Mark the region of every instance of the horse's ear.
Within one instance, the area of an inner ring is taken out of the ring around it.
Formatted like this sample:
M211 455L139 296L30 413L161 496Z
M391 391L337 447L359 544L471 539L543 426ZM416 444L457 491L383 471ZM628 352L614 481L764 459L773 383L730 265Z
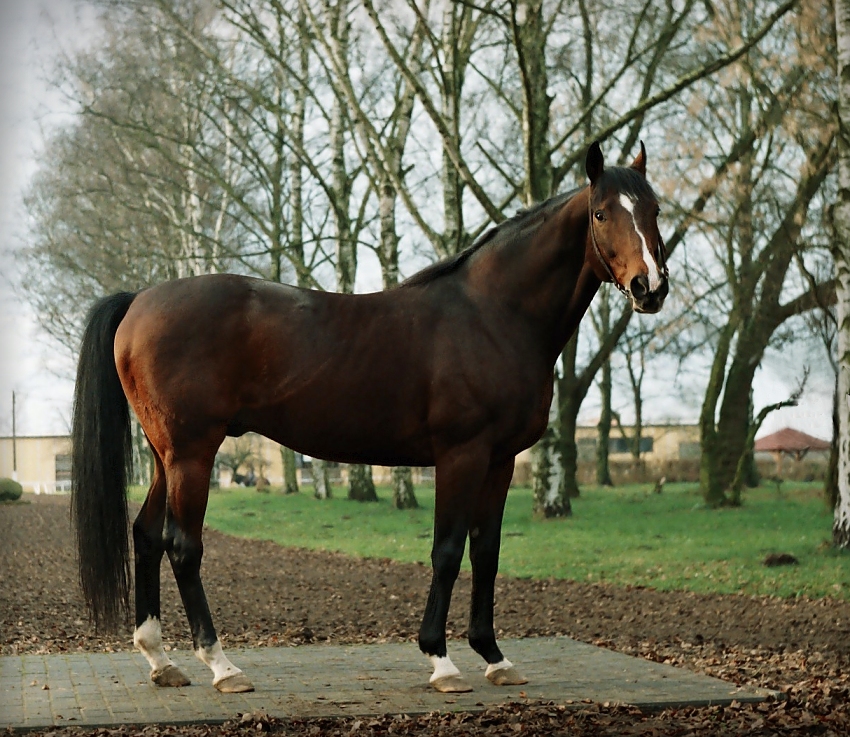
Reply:
M646 176L646 151L642 140L640 143L640 151L631 165L631 168L637 170L641 175Z
M595 141L589 148L586 158L586 171L592 185L594 185L604 171L604 163L603 156L599 142Z

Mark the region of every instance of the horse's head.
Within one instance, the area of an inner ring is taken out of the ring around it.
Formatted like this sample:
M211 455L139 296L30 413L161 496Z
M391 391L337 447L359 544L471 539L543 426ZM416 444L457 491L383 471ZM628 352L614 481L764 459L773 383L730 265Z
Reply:
M660 310L668 293L668 280L665 248L657 225L658 201L646 178L646 152L642 142L640 152L630 167L614 167L605 169L600 145L596 141L589 149L586 160L586 170L590 180L589 206L590 238L597 262L597 274L602 280L611 281L630 299L635 310L644 313L654 313Z

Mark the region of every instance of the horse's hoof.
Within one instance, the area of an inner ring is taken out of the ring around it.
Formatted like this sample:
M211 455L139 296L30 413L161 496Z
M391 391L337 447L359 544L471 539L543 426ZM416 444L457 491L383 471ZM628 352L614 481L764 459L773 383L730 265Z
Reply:
M495 685L499 686L512 685L520 685L528 683L528 679L522 675L512 666L508 667L502 668L487 672L486 676L489 681Z
M191 681L174 664L170 664L160 670L152 672L150 677L152 682L156 685L162 687L181 687L190 685Z
M242 673L236 673L213 684L217 690L223 693L237 693L250 692L255 690L251 681Z
M464 680L460 674L442 676L431 681L433 688L442 693L463 693L473 691L472 686Z

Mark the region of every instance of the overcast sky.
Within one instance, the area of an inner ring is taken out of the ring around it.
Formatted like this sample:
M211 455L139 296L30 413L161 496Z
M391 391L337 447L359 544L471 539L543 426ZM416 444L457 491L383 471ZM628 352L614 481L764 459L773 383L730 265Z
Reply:
M73 366L38 328L30 309L22 303L12 287L18 280L12 252L26 243L26 226L20 203L21 193L35 169L35 156L48 129L68 120L69 110L60 96L51 90L46 81L55 55L83 46L93 38L94 15L76 0L0 0L0 435L11 434L11 393L17 392L17 430L20 435L65 434L69 427ZM757 375L755 394L756 407L786 398L797 382L805 362L814 368L802 405L775 413L766 421L760 436L788 425L823 438L831 437L831 380L822 351L814 342L770 355ZM647 388L646 421L678 420L692 422L697 419L704 377L698 365L677 373L673 364L655 366ZM599 409L591 397L581 413L585 421L594 421ZM615 400L628 420L628 400L623 390ZM675 258L670 270L675 276Z

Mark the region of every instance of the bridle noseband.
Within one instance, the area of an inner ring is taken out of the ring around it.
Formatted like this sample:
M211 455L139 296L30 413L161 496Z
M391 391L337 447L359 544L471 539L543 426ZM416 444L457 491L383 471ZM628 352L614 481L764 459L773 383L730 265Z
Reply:
M592 192L588 198L589 227L594 251L597 258L604 268L611 281L624 296L631 298L631 293L629 289L618 281L609 263L603 256L596 237L593 221L592 200ZM656 263L662 276L665 280L669 279L669 274L667 262L667 253L664 241L659 231L658 239L659 247L656 259Z

